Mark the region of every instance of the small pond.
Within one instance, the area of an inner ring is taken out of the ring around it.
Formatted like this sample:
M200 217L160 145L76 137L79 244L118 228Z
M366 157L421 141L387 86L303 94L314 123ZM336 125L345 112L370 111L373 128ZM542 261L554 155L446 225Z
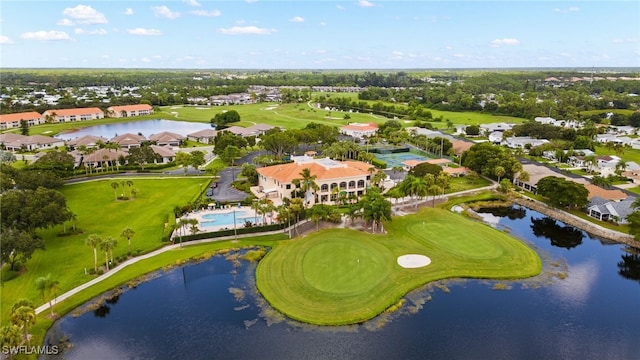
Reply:
M107 139L126 133L141 134L148 138L150 135L165 131L176 133L184 136L198 131L212 128L210 124L206 123L199 123L159 119L147 120L135 121L107 124L90 126L80 129L58 134L55 137L60 139L69 140L87 135L101 136Z
M640 253L622 245L607 243L527 208L482 209L497 219L497 226L524 240L537 250L544 262L543 274L529 280L506 282L475 280L449 280L436 283L408 294L406 304L397 312L359 325L340 327L317 327L286 320L271 309L255 291L255 263L229 261L219 255L206 261L158 273L157 277L109 299L103 305L75 317L72 313L57 321L48 334L48 341L66 337L73 346L63 355L65 359L411 359L630 359L640 355Z

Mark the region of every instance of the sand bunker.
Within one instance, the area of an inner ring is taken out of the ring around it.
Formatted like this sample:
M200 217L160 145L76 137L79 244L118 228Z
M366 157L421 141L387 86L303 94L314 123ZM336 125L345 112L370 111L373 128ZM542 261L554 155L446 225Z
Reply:
M397 262L401 267L406 268L418 268L426 266L431 263L431 259L427 256L416 254L408 254L397 257Z

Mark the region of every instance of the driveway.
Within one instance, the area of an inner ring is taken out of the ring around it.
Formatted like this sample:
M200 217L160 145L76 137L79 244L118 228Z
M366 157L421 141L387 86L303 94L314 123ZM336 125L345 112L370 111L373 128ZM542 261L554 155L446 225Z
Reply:
M218 173L219 179L217 182L217 186L213 189L213 193L211 197L214 201L225 202L232 202L241 201L245 199L248 195L247 193L237 190L231 186L231 184L241 171L240 167L236 166L235 168L226 168L222 170Z

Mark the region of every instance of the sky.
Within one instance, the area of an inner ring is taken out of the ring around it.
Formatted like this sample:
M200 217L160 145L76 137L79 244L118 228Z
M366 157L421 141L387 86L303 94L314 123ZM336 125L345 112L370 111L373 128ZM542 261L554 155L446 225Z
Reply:
M353 0L349 1L303 0L294 1L256 0L213 1L199 0L57 1L1 0L0 5L0 67L41 68L174 68L197 69L417 69L555 67L640 67L640 1L527 1L517 0L505 1Z

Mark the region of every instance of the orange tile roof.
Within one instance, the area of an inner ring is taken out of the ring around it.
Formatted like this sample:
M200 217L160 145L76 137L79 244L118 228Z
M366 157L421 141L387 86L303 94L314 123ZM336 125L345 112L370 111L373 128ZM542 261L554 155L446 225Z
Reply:
M622 191L617 189L613 190L608 190L592 184L584 184L585 188L589 191L588 198L589 200L595 196L609 200L614 201L619 201L627 198L629 196Z
M147 104L136 104L134 105L114 106L110 106L108 109L117 113L118 113L122 111L143 111L147 110L147 111L152 109L152 106Z
M81 108L65 109L61 109L47 110L42 114L56 114L56 116L62 116L83 115L90 114L103 113L103 111L95 106L91 108Z
M425 160L418 160L412 159L414 160L406 160L401 163L404 164L410 167L414 167L417 166L417 165L425 162Z
M461 173L465 173L470 171L470 169L466 167L459 167L455 168L447 167L443 169L443 172L450 174Z
M432 159L426 160L427 163L432 164L443 164L452 162L448 159L444 158L440 158L438 159Z
M364 176L369 174L368 170L372 167L370 164L358 161L344 161L340 163L345 166L339 167L331 167L327 168L315 162L305 163L292 163L270 166L256 169L260 174L268 178L273 178L282 183L290 183L295 179L300 179L302 170L308 168L311 174L316 176L318 180L325 180L338 179L347 177Z
M352 123L341 127L341 129L346 130L361 131L365 131L378 130L379 126L375 123L369 123L365 124L361 123Z
M42 115L36 112L24 112L20 113L6 114L0 115L0 121L1 123L18 121L21 120L28 120L33 119L40 118L44 117Z
M474 145L475 144L467 141L457 140L452 140L451 142L453 146L454 152L455 154L459 154L470 149L470 147Z

